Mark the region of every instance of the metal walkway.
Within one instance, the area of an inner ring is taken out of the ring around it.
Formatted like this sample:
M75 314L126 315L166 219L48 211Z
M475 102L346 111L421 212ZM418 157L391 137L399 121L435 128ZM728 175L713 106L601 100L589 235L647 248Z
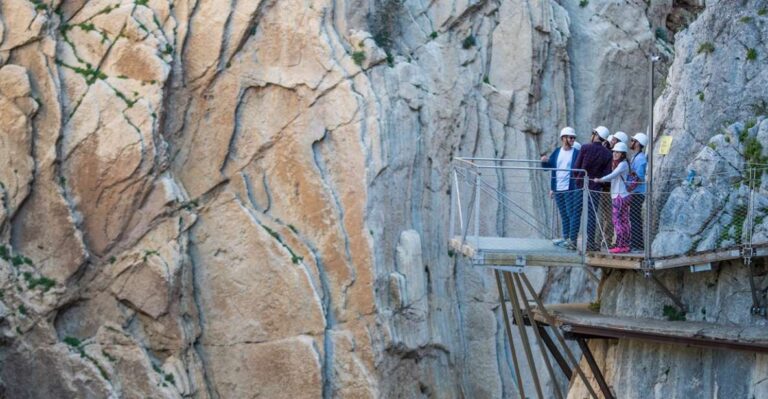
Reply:
M735 169L711 176L665 182L665 187L675 187L669 192L657 192L658 198L662 199L680 190L693 192L711 189L729 192L728 201L709 218L685 249L676 248L674 234L688 222L685 218L680 221L677 209L656 209L645 202L645 195L627 195L626 200L632 222L630 229L613 226L611 218L606 215L613 207L609 193L590 191L586 183L589 178L584 170L544 168L540 161L484 158L457 158L454 163L449 238L449 251L467 257L473 265L520 272L527 266L543 266L590 267L641 270L650 279L654 271L685 267L694 272L712 270L712 263L740 259L750 270L750 286L753 296L753 313L768 315L768 307L761 294L765 287L757 287L752 258L768 256L768 209L768 184L762 184L763 176L768 176L766 165L744 165L742 170ZM570 191L550 193L550 184L558 172L571 178ZM608 248L612 245L625 248L625 253L609 253ZM558 237L569 238L568 245L558 246L553 243ZM678 299L672 298L679 307L684 308ZM567 223L560 221L566 217L572 218ZM637 249L630 252L628 246Z
M550 314L555 327L563 332L566 339L575 338L637 339L665 343L681 344L712 349L720 348L768 353L768 330L763 326L722 325L713 323L689 321L671 321L643 318L609 316L590 310L588 304L559 304L555 305L547 305L546 311ZM538 322L549 325L546 315L540 308L534 308L532 314Z
M753 257L768 257L768 215L768 206L756 210L757 196L761 196L760 203L768 202L768 194L761 180L765 171L747 168L743 175L728 174L723 181L686 182L688 190L701 189L705 183L715 187L733 187L735 192L732 210L718 209L698 238L684 251L668 245L678 221L675 211L667 211L664 220L649 204L639 203L642 214L642 234L632 234L633 241L627 242L628 229L612 226L604 214L612 204L605 201L605 193L596 193L582 187L546 196L556 172L584 179L588 178L582 170L542 168L540 161L476 158L456 160L453 175L449 233L449 254L465 257L473 266L493 269L517 385L521 398L527 398L520 369L526 362L537 398L545 399L538 369L543 365L551 379L554 397L565 398L557 379L579 377L592 397L614 398L587 344L587 339L606 338L627 338L714 348L723 348L768 353L768 331L763 327L724 326L698 322L676 322L637 318L605 316L591 311L584 305L544 305L524 272L526 267L536 266L559 267L582 267L594 277L590 267L636 270L642 272L652 281L683 311L687 310L683 302L660 282L654 271L690 266L692 271L711 270L711 263L740 259L750 270L750 286L753 302L752 313L765 316L767 312L762 287L757 287ZM567 339L577 341L589 369L585 371L566 343ZM610 253L606 250L611 243L622 249L630 245L638 250L626 253ZM534 360L532 340L536 341L542 360L538 365ZM569 238L563 245L555 245L558 237ZM521 339L517 347L513 336L515 329ZM656 238L660 240L658 251L652 251ZM638 203L629 202L629 207L637 212ZM571 219L567 223L558 221L558 216ZM756 225L763 229L755 240ZM632 226L638 227L636 212Z

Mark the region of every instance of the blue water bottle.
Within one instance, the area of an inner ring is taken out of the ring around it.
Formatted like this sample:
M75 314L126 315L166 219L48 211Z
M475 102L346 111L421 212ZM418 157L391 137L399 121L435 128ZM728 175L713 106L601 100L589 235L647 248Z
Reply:
M693 170L689 170L688 173L686 180L689 184L692 184L694 179L696 175L696 172Z

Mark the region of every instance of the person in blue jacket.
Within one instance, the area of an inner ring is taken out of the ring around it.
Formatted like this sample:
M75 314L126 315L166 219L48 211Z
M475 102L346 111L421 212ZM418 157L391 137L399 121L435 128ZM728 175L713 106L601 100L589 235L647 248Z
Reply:
M648 143L648 136L643 133L637 133L631 139L631 148L634 152L631 162L631 170L635 173L633 178L638 181L637 185L631 193L630 210L631 234L631 251L642 251L644 248L644 233L642 213L646 190L646 181L647 158L644 151Z
M559 137L562 145L549 156L541 156L542 167L554 169L551 173L551 187L550 196L554 197L562 222L563 241L555 240L555 244L575 251L581 216L581 193L576 184L576 180L571 170L577 158L579 151L573 147L576 137L575 130L570 127L566 127L561 130Z

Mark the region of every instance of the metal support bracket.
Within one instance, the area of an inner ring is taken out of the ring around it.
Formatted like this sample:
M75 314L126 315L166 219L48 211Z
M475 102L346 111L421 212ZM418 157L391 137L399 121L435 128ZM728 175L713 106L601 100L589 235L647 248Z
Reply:
M651 272L645 272L650 274L650 280L654 282L659 288L678 308L680 310L683 312L688 312L688 309L679 296L673 293Z
M650 258L647 258L642 260L641 265L641 269L646 279L650 279L653 276L652 273L655 268L655 263L654 259Z
M741 252L743 262L749 270L749 282L752 295L753 303L752 307L750 309L750 313L756 316L760 316L765 317L768 313L768 309L765 304L760 298L761 294L756 286L755 279L754 266L752 263L752 259L755 254L754 248L751 246L751 242L749 242L742 247Z

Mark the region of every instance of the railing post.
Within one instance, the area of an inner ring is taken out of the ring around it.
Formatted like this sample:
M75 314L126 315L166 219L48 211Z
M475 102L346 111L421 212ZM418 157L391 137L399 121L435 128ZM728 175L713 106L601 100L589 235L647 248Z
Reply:
M463 238L465 235L465 229L461 201L460 192L460 188L458 180L458 176L455 169L453 173L454 177L454 182L455 186L454 187L456 194L456 203L458 210L459 224L460 230L460 234Z
M580 230L582 233L582 244L581 248L582 258L582 263L585 256L586 256L587 242L591 237L588 237L588 225L587 227L588 219L588 212L589 206L588 202L590 198L589 195L589 187L588 189L589 176L585 170L582 185L582 210L580 224Z
M449 236L448 234L449 240L453 239L455 231L455 227L456 207L454 197L458 195L457 191L451 190L450 204ZM451 172L453 173L454 179L456 174L455 170ZM449 181L449 187L452 185Z
M479 233L480 223L480 184L481 174L479 168L476 173L475 186L475 211L474 230L476 242L476 248L480 248L480 237Z
M650 59L649 72L650 77L649 122L648 134L649 138L649 147L647 156L648 160L646 176L646 199L645 208L646 208L644 225L644 239L645 243L644 248L644 259L647 268L651 268L653 263L652 259L651 240L652 235L651 232L652 223L653 193L653 161L655 137L654 136L654 81L654 64L660 60L660 57L652 54Z

